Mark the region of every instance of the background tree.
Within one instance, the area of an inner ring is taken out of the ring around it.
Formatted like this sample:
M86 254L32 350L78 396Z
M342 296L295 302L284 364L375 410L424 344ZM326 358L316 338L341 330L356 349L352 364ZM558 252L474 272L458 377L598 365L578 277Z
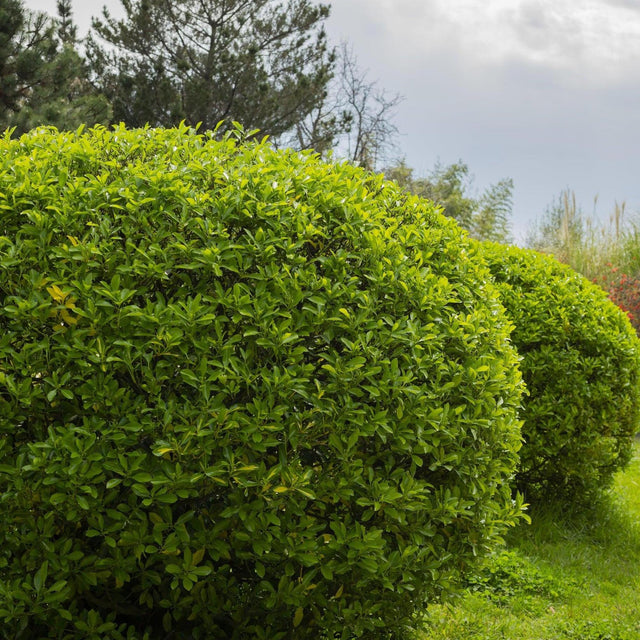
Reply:
M343 42L341 51L339 72L340 86L340 95L344 104L346 148L349 159L357 165L373 171L384 152L394 147L393 140L398 131L392 120L393 113L402 100L399 94L391 94L379 88L377 82L368 80L367 73L360 69L352 50Z
M102 19L95 19L87 48L97 83L113 104L115 120L124 122L129 126L172 126L184 119L190 126L201 122L203 129L213 129L221 120L241 122L246 128L258 128L264 134L276 137L290 130L310 113L321 98L332 73L333 55L328 48L322 24L329 12L328 5L315 5L306 0L122 0L125 16L122 20L115 20L105 8Z
M389 151L396 148L394 137L399 133L393 121L394 111L403 99L399 94L391 94L379 87L377 82L369 80L367 72L362 70L352 49L344 41L337 52L335 73L321 98L307 118L297 124L290 143L299 148L312 148L320 152L335 150L336 154L346 158L352 163L373 171Z
M0 126L7 127L14 114L18 112L29 98L33 90L41 80L42 67L55 53L54 28L49 18L44 14L34 14L26 10L19 0L0 0Z
M77 49L77 30L73 22L70 0L58 0L58 19L53 19L41 13L35 14L26 10L18 3L11 0L0 0L13 11L0 12L0 16L7 28L2 31L3 40L0 49L5 55L0 54L0 60L4 60L1 95L3 102L0 126L15 128L17 134L21 134L38 125L50 124L62 129L76 129L80 124L92 125L99 123L107 124L111 117L110 105L105 97L97 93L88 80L88 69Z
M401 96L385 92L360 69L353 51L344 43L336 50L328 47L322 25L329 12L328 5L314 5L311 0L204 0L122 0L126 14L123 20L114 20L106 9L87 40L90 69L78 50L77 29L73 20L71 0L57 0L57 19L37 16L48 48L32 67L32 80L2 124L15 127L19 134L39 124L52 124L62 128L76 128L80 123L90 124L123 121L130 126L173 126L182 120L209 130L225 119L228 127L236 119L246 128L270 135L276 145L327 152L334 149L336 155L373 171L394 145L397 129L392 120ZM22 17L28 16L17 0L0 0L13 8L17 16L13 28L4 31L19 34Z
M73 20L73 14L71 4L71 0L58 0L57 3L58 22L57 27L57 34L59 41L63 44L69 44L75 46L77 43L77 28Z
M512 178L505 178L488 187L477 201L479 206L472 219L471 235L479 239L505 243L510 241L511 237L510 228L510 218L513 206L513 182Z
M510 222L512 207L513 181L509 179L502 179L498 183L491 185L478 197L472 196L473 180L467 165L462 160L444 167L439 163L427 177L414 178L414 170L407 165L403 159L384 170L386 177L396 182L410 193L429 199L439 205L446 216L453 218L474 237L480 240L491 240L497 242L507 243L511 241Z

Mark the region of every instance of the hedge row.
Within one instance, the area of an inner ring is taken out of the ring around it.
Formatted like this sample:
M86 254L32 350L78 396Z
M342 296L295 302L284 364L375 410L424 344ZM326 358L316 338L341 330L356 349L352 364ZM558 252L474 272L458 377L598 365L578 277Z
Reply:
M316 156L197 134L191 129L126 131L123 127L63 134L46 128L0 143L0 552L0 625L11 638L149 638L401 638L425 604L449 590L522 514L522 500L512 495L514 480L531 495L558 486L580 490L605 481L627 457L637 418L638 344L622 314L576 276L531 253L475 244L428 202L405 195L397 186L345 164L323 164Z

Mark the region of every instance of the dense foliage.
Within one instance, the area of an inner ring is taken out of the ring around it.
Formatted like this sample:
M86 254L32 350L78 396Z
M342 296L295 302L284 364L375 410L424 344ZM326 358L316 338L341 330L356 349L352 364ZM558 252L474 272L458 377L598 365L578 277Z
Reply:
M509 488L519 446L520 373L508 337L509 327L483 264L456 225L392 184L347 165L325 165L313 156L242 143L229 135L219 142L190 130L126 130L69 133L41 130L0 144L0 289L4 301L0 316L0 626L11 638L241 638L398 637L412 616L488 549L521 511Z
M639 405L640 344L626 314L609 301L602 290L552 257L529 250L484 243L483 251L500 290L501 299L515 326L512 340L522 358L521 367L528 391L524 407L523 444L517 485L529 498L559 493L582 500L593 491L608 486L614 472L629 460L633 436L638 431Z

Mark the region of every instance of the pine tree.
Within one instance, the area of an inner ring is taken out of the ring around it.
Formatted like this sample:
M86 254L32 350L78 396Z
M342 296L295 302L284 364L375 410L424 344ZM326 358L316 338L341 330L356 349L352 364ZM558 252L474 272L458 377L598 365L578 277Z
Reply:
M41 79L42 67L55 53L54 30L50 20L43 14L32 14L25 10L20 0L0 0L0 127L6 127L14 116L25 104Z
M2 97L6 97L0 117L0 126L14 128L18 135L38 125L54 125L61 129L74 129L81 125L107 124L110 120L111 110L108 100L97 92L88 82L88 69L77 49L77 30L72 17L70 0L58 0L58 19L52 19L44 14L34 14L24 9L17 0L0 0L0 5L11 6L13 13L0 11L0 21L5 16L13 16L13 21L6 20L7 30L2 32L10 46L3 48L0 40L0 62L5 61L3 77L12 91L2 91ZM5 72L13 70L13 75Z
M71 5L71 0L57 0L58 23L57 28L57 35L58 39L61 43L75 46L77 43L77 26L74 24Z
M200 123L203 129L213 129L221 121L238 121L248 128L259 128L263 134L278 136L290 130L309 114L322 95L332 71L332 52L328 49L322 24L330 9L324 5L314 5L307 0L121 0L126 14L123 20L115 20L105 8L102 19L94 21L89 43L89 53L93 71L101 89L112 100L115 119L132 126L171 126L183 120L192 125Z

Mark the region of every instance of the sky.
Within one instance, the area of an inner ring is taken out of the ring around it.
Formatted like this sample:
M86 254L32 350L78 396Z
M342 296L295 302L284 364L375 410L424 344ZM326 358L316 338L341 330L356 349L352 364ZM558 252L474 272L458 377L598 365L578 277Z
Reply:
M334 0L326 29L332 43L348 42L357 58L359 65L380 88L403 97L393 120L399 131L395 157L404 159L418 177L429 173L437 163L445 165L461 160L469 166L477 193L504 177L514 179L513 232L521 244L532 226L564 189L572 189L585 215L595 214L605 225L616 203L625 203L627 220L640 215L640 0L472 0ZM119 13L120 0L93 1L73 0L75 17L82 33L103 4L109 6L115 16ZM55 0L23 0L27 8L55 13Z

